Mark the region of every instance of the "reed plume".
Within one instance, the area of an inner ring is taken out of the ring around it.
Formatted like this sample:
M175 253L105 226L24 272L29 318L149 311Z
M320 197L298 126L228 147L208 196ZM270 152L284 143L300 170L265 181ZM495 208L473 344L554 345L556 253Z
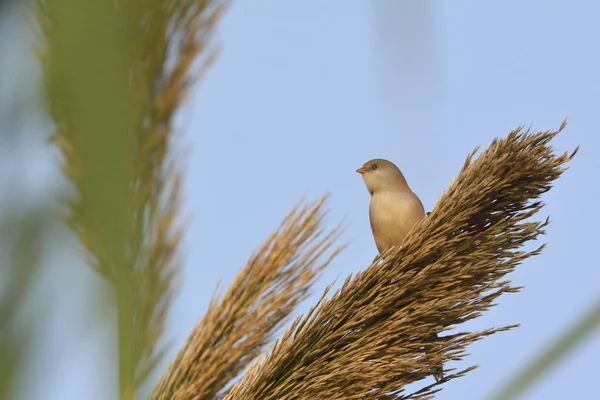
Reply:
M494 305L500 295L519 291L505 277L522 261L541 252L543 245L528 252L521 247L541 235L549 221L527 221L543 207L540 197L565 170L565 166L576 153L555 155L549 143L564 127L564 123L559 130L534 133L518 127L507 138L493 141L489 148L473 161L475 152L469 155L455 181L441 197L434 211L411 231L402 246L392 248L382 254L365 270L350 278L328 299L325 294L306 316L298 317L265 356L250 367L243 377L226 395L225 399L423 399L432 397L440 388L438 384L427 385L409 393L403 388L434 373L437 364L464 359L468 345L489 335L518 326L514 325L474 332L442 333L478 316ZM475 367L471 367L447 375L441 383L461 376Z
M180 268L177 255L182 229L179 218L181 159L173 145L173 118L189 87L207 69L215 53L211 37L225 6L223 1L182 0L158 1L83 2L76 0L37 0L36 19L40 34L38 53L42 64L49 112L57 130L52 138L61 152L64 173L72 185L72 194L64 201L68 210L66 222L79 239L91 265L114 289L118 330L120 394L122 399L133 399L136 390L154 368L162 353L158 343L164 331L165 319L174 289L174 279Z
M254 253L221 299L212 301L205 316L195 328L154 391L151 400L213 399L221 397L228 384L253 360L259 355L271 338L273 333L290 314L298 303L305 298L316 278L341 248L331 249L338 236L339 228L325 233L321 226L325 214L323 210L325 198L316 203L303 206L299 205L290 212L279 227Z

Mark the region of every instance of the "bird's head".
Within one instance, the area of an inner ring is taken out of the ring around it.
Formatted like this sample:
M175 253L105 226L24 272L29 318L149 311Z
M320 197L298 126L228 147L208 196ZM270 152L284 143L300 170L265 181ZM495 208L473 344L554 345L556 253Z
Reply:
M374 159L367 162L360 168L355 171L361 174L369 192L371 195L376 192L402 190L409 188L403 175L396 165L389 161L384 159Z

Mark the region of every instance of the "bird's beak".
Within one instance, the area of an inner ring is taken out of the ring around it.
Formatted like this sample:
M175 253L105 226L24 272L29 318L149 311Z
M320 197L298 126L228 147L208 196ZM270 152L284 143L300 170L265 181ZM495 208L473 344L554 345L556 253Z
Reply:
M367 168L363 167L362 167L358 169L357 168L356 172L362 175L363 174L367 172Z

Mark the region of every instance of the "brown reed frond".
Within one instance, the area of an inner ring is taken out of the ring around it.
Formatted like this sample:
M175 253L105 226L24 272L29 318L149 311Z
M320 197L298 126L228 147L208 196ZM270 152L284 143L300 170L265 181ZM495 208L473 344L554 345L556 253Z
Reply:
M402 246L389 249L364 271L351 278L329 299L323 298L306 316L298 318L260 363L256 363L228 393L226 399L427 399L440 389L437 384L426 386L411 393L405 393L404 387L435 373L435 365L465 358L467 345L493 333L511 328L516 325L472 333L460 332L441 337L435 335L479 316L491 307L500 294L519 291L503 278L525 259L540 252L543 246L531 251L523 251L521 245L538 237L549 222L525 222L544 206L539 198L563 172L575 153L555 155L548 142L564 128L564 123L558 131L535 133L518 128L503 140L494 140L490 147L473 162L474 153L469 156L456 180L442 196L433 212L413 229ZM461 376L472 368L446 376L442 382Z
M49 110L56 126L55 141L62 153L64 171L77 193L66 201L70 212L67 221L90 257L90 264L114 286L118 319L121 398L132 398L136 387L149 375L160 355L157 344L164 330L165 318L173 291L174 277L178 270L177 251L182 230L178 220L181 160L172 147L172 120L194 77L205 71L213 57L212 34L225 6L224 1L178 0L166 2L160 0L105 2L81 2L77 0L37 0L36 17L42 44L39 54L43 66Z
M318 202L305 206L298 205L290 212L276 231L259 247L239 274L221 300L213 299L204 318L195 328L150 398L154 400L212 399L222 395L231 381L262 351L274 332L305 296L320 273L339 252L341 248L334 249L328 257L323 257L331 249L339 234L338 227L325 235L322 223L325 214L323 210L325 198Z

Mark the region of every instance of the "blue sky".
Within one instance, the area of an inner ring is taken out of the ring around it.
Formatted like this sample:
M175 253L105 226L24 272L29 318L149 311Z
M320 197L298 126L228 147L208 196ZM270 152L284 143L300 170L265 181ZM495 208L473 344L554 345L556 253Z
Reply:
M330 227L344 218L350 224L343 237L351 246L335 260L315 287L315 295L297 311L304 313L327 284L366 267L376 253L368 222L368 194L355 169L368 159L379 157L391 159L402 169L409 183L429 210L475 146L486 147L495 136L504 136L518 125L531 125L538 130L556 128L567 117L570 127L553 142L558 152L582 146L570 169L544 199L548 204L539 218L549 215L553 221L544 240L550 244L541 256L529 260L510 276L516 285L526 286L521 293L500 298L499 306L462 329L482 329L520 322L521 328L491 337L469 348L471 356L453 367L481 366L463 378L446 384L438 399L483 399L581 315L600 292L600 272L594 252L600 220L595 210L598 197L599 146L597 117L600 103L600 56L597 49L599 4L588 2L505 1L500 3L466 1L417 3L386 1L283 2L262 0L235 3L222 22L219 37L222 47L220 56L182 112L179 126L188 155L185 191L185 211L193 218L184 244L185 277L171 314L169 334L173 355L203 314L218 281L228 285L253 251L302 197L312 200L330 192ZM91 333L75 326L86 321L83 311L65 300L65 307L76 315L54 323L48 345L54 348L37 368L41 377L36 393L58 399L90 398L90 387L102 387L107 378L97 372L106 365L88 361L101 358L104 339L96 332L71 349L73 337ZM526 399L592 398L600 350L600 335L596 334L527 393ZM86 293L83 288L73 288L72 295ZM66 267L71 275L79 266Z

